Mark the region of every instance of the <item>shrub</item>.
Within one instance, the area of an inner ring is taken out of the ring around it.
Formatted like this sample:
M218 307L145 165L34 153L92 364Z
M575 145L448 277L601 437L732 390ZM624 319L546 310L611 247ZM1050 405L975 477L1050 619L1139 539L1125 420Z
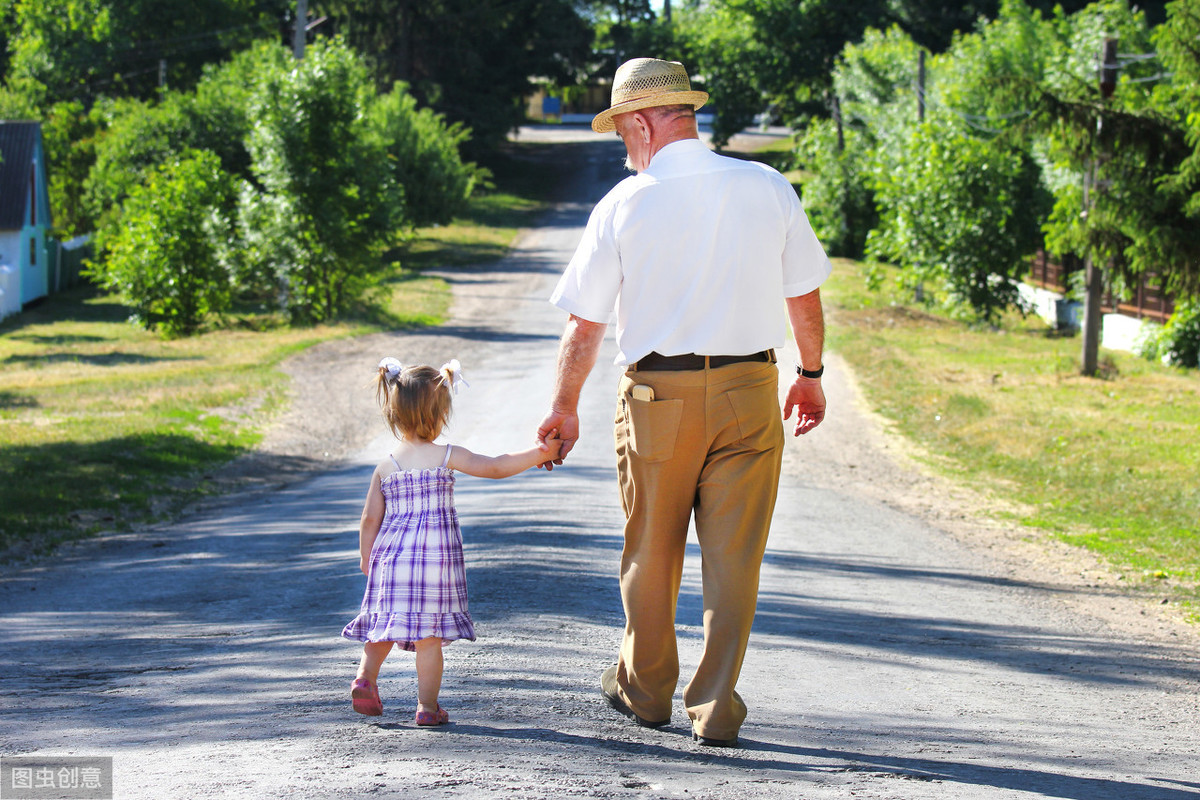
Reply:
M1138 345L1137 350L1138 354L1153 360L1159 360L1174 366L1194 368L1200 367L1200 300L1188 300L1177 303L1174 313L1165 325L1160 328L1148 330Z
M854 130L845 131L846 149L838 152L835 125L829 121L813 121L798 146L798 153L811 177L805 180L802 192L805 210L816 233L830 254L852 258L861 258L864 253L867 236L878 220L870 176L866 171L870 155L861 151L861 136Z
M230 235L231 224L225 213L231 190L227 176L221 171L218 157L209 151L192 151L151 171L143 184L133 186L123 206L119 222L101 231L98 239L107 256L100 266L92 265L90 276L105 288L117 290L134 308L138 319L148 330L160 326L167 336L179 336L195 332L208 314L226 310L231 292L230 274L220 257L223 245Z
M464 206L480 173L473 164L463 164L458 147L469 138L469 132L457 123L448 126L440 115L427 108L419 109L403 84L397 84L391 92L378 98L371 106L369 119L372 131L386 152L396 182L403 187L406 221L414 227L448 223Z
M294 321L315 322L334 318L379 277L382 253L395 242L403 219L403 193L387 165L387 150L377 136L370 135L366 116L375 93L364 62L337 38L309 48L303 61L260 75L252 93L251 117L254 121L247 143L258 188L245 184L239 199L239 229L248 246L243 257L250 274L279 288L281 304Z

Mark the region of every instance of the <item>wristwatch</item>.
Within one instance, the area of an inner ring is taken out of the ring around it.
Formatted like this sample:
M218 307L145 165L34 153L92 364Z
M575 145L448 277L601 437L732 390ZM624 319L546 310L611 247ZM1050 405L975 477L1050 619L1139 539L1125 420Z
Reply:
M805 378L814 379L818 379L822 377L824 369L824 365L815 370L807 370L797 363L796 368L797 374Z

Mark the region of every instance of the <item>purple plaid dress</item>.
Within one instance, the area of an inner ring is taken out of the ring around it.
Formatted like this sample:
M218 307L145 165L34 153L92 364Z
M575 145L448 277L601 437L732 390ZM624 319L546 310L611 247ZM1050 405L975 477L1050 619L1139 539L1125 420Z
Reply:
M343 630L342 637L363 642L393 641L405 650L415 651L415 642L428 637L441 637L444 644L459 639L475 640L476 636L467 603L467 590L461 534L453 500L454 473L446 467L450 456L450 445L440 468L412 470L398 470L382 478L381 487L385 500L385 515L371 553L366 589L359 614Z

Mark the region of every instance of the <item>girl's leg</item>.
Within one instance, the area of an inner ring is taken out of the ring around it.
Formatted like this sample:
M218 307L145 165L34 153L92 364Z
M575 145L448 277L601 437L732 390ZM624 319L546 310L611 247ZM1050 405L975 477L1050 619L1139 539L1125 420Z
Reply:
M364 644L363 654L357 676L351 687L352 708L359 713L369 716L378 716L382 714L382 706L377 687L378 674L385 658L392 647L394 642L368 642Z
M384 642L370 642L364 643L363 654L356 678L365 678L373 684L377 684L378 674L383 662L395 643L389 641Z
M439 709L438 698L443 671L442 641L440 637L430 637L416 642L416 665L418 684L418 702L417 711L435 712Z

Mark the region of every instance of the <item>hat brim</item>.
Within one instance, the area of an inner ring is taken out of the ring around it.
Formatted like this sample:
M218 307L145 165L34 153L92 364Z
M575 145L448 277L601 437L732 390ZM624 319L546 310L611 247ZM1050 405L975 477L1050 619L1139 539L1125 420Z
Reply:
M626 101L601 112L594 117L591 124L593 131L599 133L606 133L615 130L614 117L618 115L652 107L678 105L691 105L698 110L709 100L709 94L702 91L681 91L677 92L662 93Z

